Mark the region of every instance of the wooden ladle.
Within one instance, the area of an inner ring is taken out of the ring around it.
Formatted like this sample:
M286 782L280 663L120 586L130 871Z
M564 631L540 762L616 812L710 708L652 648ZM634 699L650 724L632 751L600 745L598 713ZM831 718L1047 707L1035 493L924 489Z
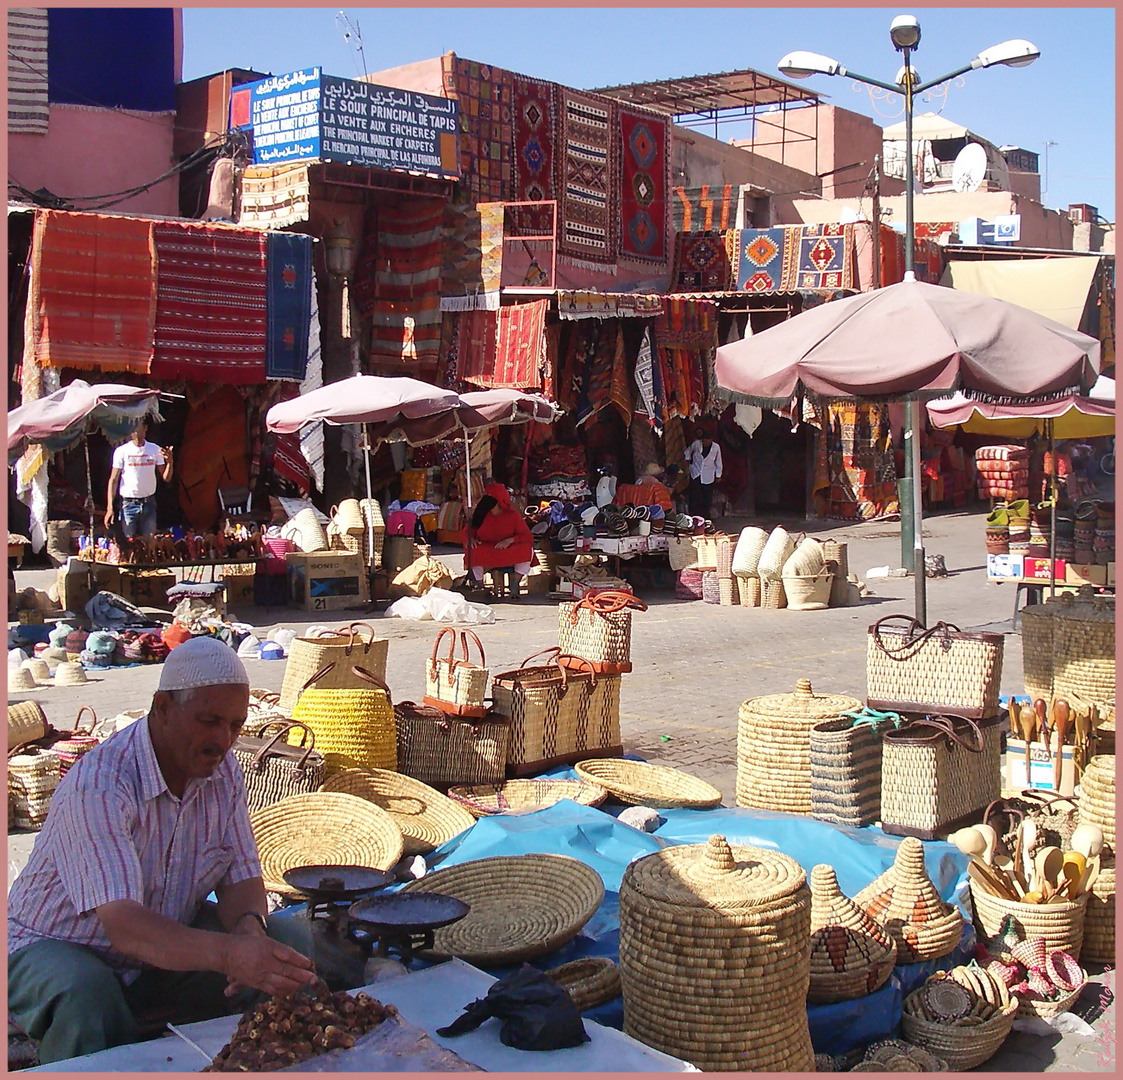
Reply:
M1062 898L1070 900L1075 899L1081 881L1087 866L1087 861L1081 853L1073 851L1064 852L1061 874L1062 872L1063 883L1058 891Z
M1102 830L1099 826L1089 823L1084 823L1077 826L1073 832L1070 844L1070 849L1081 854L1087 859L1100 854L1104 844L1104 838Z
M1035 871L1034 888L1045 896L1047 890L1055 891L1060 876L1063 863L1063 853L1059 847L1049 846L1039 850L1035 860Z
M1019 715L1019 726L1025 745L1026 775L1026 785L1031 786L1031 746L1037 730L1037 714L1032 705L1022 705Z
M972 827L984 840L984 850L981 857L983 862L992 867L995 861L994 857L998 839L995 829L988 824L982 823Z
M1063 749L1067 735L1072 725L1072 713L1067 701L1063 699L1057 699L1054 703L1052 713L1052 725L1056 733L1057 748L1054 766L1053 789L1060 792L1061 780Z
M986 839L976 827L967 827L956 831L949 836L949 840L963 853L983 860L987 845Z

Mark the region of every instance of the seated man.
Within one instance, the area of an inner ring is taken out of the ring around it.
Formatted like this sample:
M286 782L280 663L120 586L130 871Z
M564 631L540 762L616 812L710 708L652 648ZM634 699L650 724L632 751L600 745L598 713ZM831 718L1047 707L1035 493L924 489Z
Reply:
M285 994L313 981L312 964L304 955L266 936L292 919L266 919L267 901L247 807L242 769L228 753L246 718L250 687L244 666L228 645L202 636L175 648L167 659L147 717L122 730L79 761L56 790L47 819L26 866L10 890L8 906L9 1016L39 1042L43 1064L83 1055L145 1037L136 1014L156 1009L171 1022L190 1022L239 1011L252 1001L252 993ZM218 908L203 903L214 890Z

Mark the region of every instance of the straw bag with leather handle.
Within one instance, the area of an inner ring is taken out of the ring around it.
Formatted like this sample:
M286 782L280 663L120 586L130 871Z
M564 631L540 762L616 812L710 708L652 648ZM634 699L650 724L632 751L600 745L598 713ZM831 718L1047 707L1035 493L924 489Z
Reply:
M901 712L950 712L957 716L979 720L996 715L1002 672L1004 639L1001 634L964 632L952 624L941 622L926 630L915 618L900 615L884 617L869 627L867 645L867 702L870 707Z
M84 706L79 709L72 732L66 737L53 744L50 748L59 756L60 766L60 779L77 763L80 758L94 749L100 744L100 740L92 733L98 721L95 711L90 706ZM84 713L89 713L91 718L87 730L79 727Z
M426 670L426 692L424 704L455 715L482 717L487 711L485 703L489 673L482 644L473 631L459 631L459 641L463 655L458 660L455 655L458 638L458 632L449 626L441 630L434 642L433 651ZM446 634L450 635L451 641L447 658L438 659L439 645ZM475 644L480 658L480 664L472 663L469 658L469 640Z
M604 674L617 674L630 672L632 668L630 657L632 610L646 611L648 607L642 600L628 593L611 591L586 597L575 603L564 602L559 605L559 646L563 655L575 656L591 663L595 671Z
M36 702L27 701L18 703L9 703L7 707L8 725L8 750L11 751L21 746L41 739L49 732L50 726L42 709Z
M396 728L391 693L387 684L364 668L353 665L352 672L360 682L358 686L344 688L324 687L316 684L330 674L333 664L327 664L307 681L293 709L292 718L311 729L324 759L326 776L347 768L376 768L394 770L397 766ZM291 745L293 732L291 728L287 734Z
M352 623L335 630L322 631L315 637L299 636L291 643L278 704L280 711L290 715L301 689L313 673L319 671L326 665L334 663L333 671L321 678L319 689L340 689L366 686L365 682L353 672L353 665L360 665L380 679L385 680L389 639L377 637L372 627L365 623ZM365 629L367 636L360 634Z
M1001 717L978 722L957 716L928 716L913 719L900 728L883 732L881 799L882 828L885 833L935 839L937 834L975 822L990 803L999 797L1001 786Z
M452 785L499 783L504 777L511 727L510 719L489 711L484 717L467 718L450 715L436 708L417 705L409 700L395 706L398 742L398 771L442 790Z
M251 813L289 796L319 790L323 785L325 777L324 757L315 749L315 735L307 725L289 718L267 722L256 737L240 736L231 747L244 772L248 806ZM295 748L287 742L289 732L295 728L301 729L301 744ZM266 735L271 729L276 729L274 734Z
M532 776L558 764L571 764L584 758L621 756L623 752L619 721L620 675L598 675L587 661L562 654L559 649L549 649L527 658L520 668L494 676L492 690L496 711L510 718L512 727L507 763L509 776ZM530 662L543 655L548 662L534 666Z

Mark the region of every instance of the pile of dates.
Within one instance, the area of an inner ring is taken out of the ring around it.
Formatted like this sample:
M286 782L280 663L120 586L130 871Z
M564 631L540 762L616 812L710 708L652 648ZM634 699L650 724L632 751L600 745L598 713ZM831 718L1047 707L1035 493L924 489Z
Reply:
M357 1039L397 1013L395 1007L385 1005L361 992L353 997L345 992L330 992L322 982L315 990L269 999L251 1008L244 1013L231 1040L203 1071L274 1071L298 1064L328 1051L351 1048Z

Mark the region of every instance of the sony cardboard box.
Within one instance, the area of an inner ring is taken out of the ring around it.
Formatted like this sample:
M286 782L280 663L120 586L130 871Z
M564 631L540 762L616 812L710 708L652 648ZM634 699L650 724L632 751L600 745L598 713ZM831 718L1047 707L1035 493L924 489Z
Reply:
M286 555L290 576L290 594L295 605L310 610L319 611L343 609L357 607L366 602L369 596L369 583L362 555L337 552L291 552Z

